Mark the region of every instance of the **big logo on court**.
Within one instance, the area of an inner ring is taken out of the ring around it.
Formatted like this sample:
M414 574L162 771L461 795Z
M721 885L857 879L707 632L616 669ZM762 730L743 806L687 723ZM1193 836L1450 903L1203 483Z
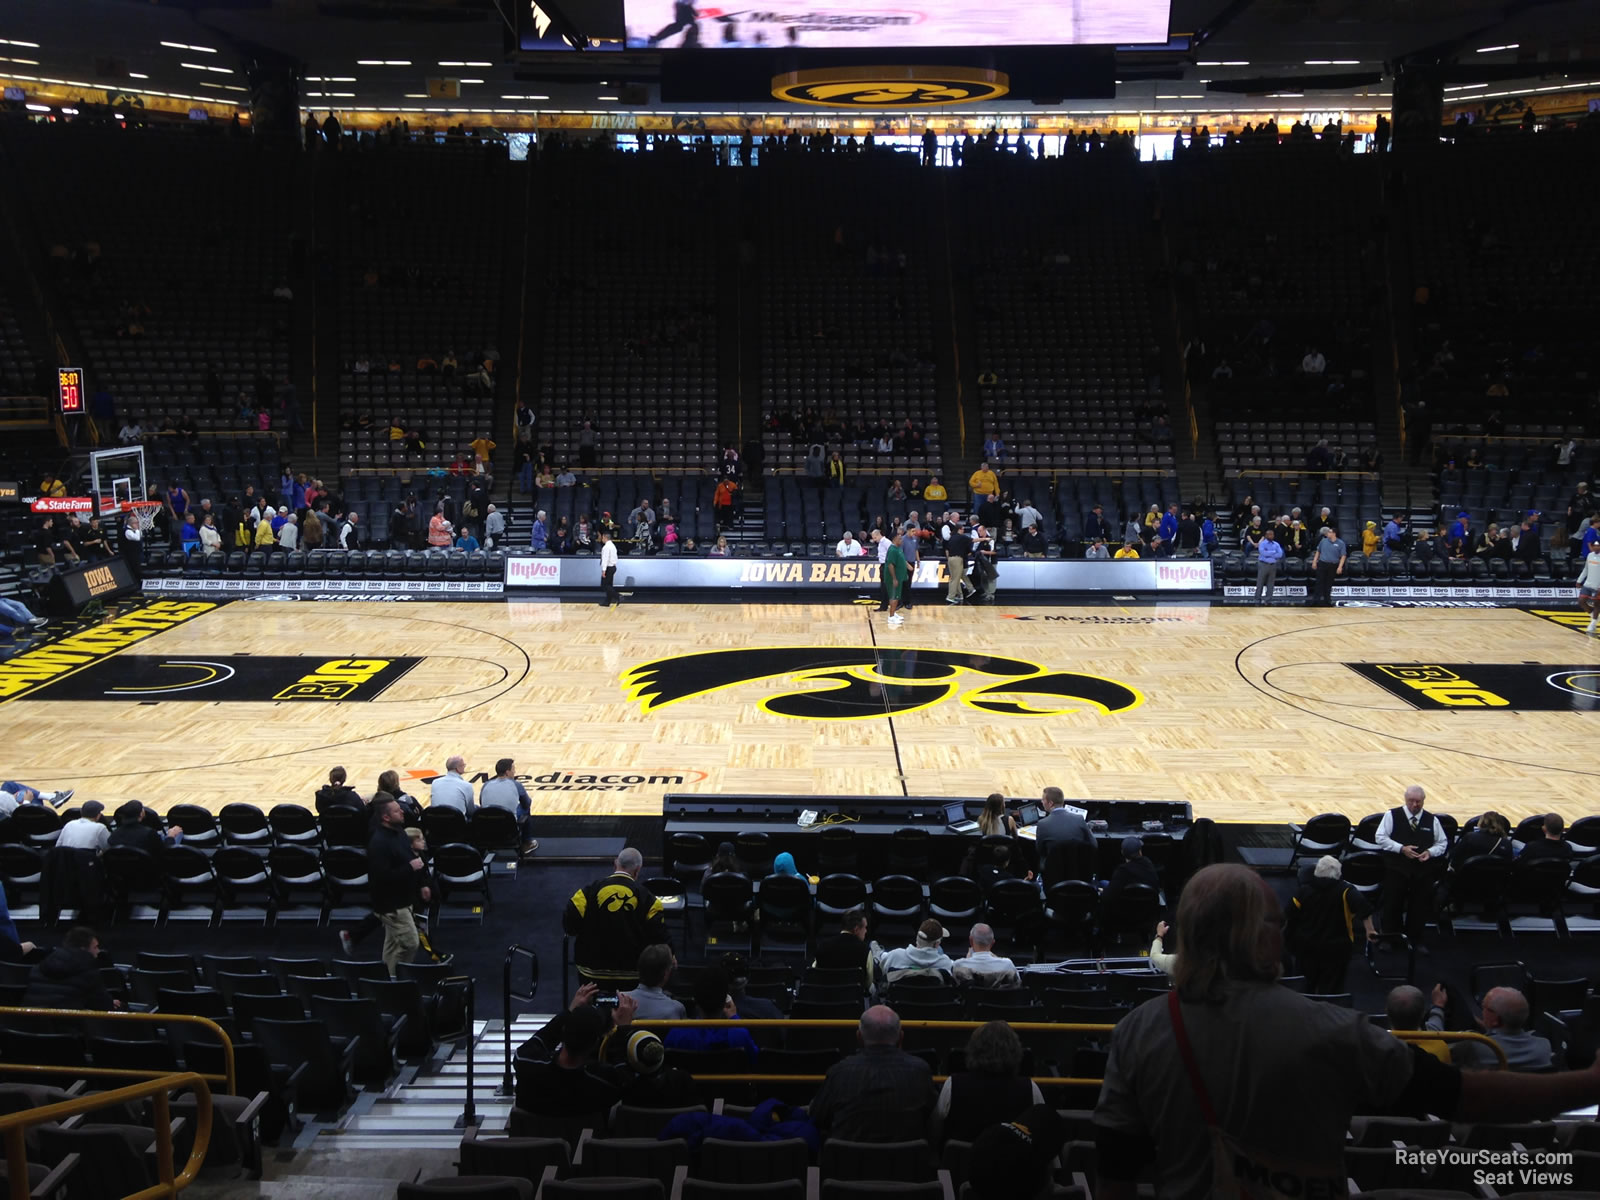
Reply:
M757 707L776 716L819 721L869 719L929 710L959 694L961 705L998 716L1047 717L1091 709L1105 715L1132 710L1143 703L1143 694L1120 682L1091 674L1055 670L1020 658L939 649L819 646L759 648L702 652L654 660L629 668L620 679L627 694L647 715L677 703L761 681L785 679L797 686L762 698Z

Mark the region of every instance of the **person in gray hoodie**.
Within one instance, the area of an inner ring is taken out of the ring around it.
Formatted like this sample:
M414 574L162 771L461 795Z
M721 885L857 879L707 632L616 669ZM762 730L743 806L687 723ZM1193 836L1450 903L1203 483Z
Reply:
M939 975L953 981L954 963L942 949L942 940L949 935L937 919L928 919L920 925L914 945L885 951L874 941L872 951L879 968L890 984L911 976Z

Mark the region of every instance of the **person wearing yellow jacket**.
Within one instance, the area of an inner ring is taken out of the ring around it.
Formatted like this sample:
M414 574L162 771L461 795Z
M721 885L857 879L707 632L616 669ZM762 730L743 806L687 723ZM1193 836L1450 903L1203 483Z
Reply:
M985 497L998 492L999 488L997 476L987 461L983 461L969 479L969 487L974 498Z

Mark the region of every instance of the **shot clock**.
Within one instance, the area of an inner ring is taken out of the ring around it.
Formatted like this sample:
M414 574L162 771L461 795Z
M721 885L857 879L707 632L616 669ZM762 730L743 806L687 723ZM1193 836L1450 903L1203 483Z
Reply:
M65 416L82 415L85 410L85 386L84 373L81 367L64 366L58 368L58 400L60 413Z

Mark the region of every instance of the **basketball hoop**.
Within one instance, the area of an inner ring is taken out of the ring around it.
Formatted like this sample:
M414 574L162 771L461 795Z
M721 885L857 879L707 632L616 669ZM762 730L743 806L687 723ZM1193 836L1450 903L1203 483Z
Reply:
M153 530L157 513L164 507L161 501L134 501L121 503L120 507L123 512L133 514L142 533Z

